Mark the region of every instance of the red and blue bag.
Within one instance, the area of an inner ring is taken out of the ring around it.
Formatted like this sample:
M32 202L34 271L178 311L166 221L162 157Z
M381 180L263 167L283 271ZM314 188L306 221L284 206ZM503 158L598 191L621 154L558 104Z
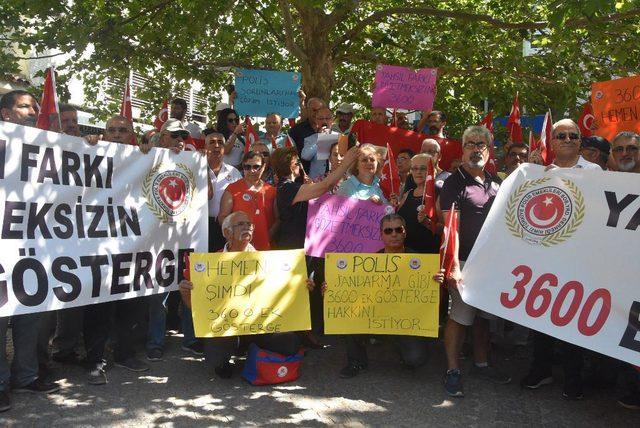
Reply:
M302 350L296 354L288 356L262 349L251 342L245 364L241 376L253 385L267 385L288 382L295 380L299 377L299 369L304 355Z

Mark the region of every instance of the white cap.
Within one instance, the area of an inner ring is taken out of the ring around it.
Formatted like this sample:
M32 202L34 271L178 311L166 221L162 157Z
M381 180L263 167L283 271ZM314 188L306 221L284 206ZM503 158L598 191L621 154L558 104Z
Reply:
M225 103L218 103L215 110L217 112L222 110L225 109L230 108L229 104Z

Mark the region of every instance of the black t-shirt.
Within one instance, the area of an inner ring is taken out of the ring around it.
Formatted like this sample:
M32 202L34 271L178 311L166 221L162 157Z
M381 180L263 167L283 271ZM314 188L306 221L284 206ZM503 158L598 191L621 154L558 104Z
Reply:
M308 202L299 202L292 205L294 199L302 184L301 182L295 182L287 179L280 182L277 187L276 201L280 222L280 226L275 240L277 249L295 249L304 248L305 235L307 218Z
M413 190L410 190L403 205L398 209L397 214L404 218L406 225L406 244L416 249L418 253L430 253L435 254L439 252L440 242L440 237L432 233L431 229L418 222L417 216L418 212L418 207L422 206L422 197L417 197L413 195Z

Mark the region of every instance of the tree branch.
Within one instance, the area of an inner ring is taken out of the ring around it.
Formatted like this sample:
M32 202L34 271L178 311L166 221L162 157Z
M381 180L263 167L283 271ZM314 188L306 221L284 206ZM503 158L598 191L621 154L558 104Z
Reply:
M262 20L267 26L271 34L281 43L286 43L285 38L281 35L282 31L276 29L274 25L266 16L262 11L258 9L255 1L249 1L251 0L245 2L249 8L251 8Z
M51 58L66 54L64 52L60 52L60 53L51 54L39 56L26 57L24 56L13 56L13 58L21 60L33 60Z
M339 23L348 15L354 11L360 6L361 0L346 0L344 5L338 5L334 10L327 18L327 26L332 27L336 26Z
M510 30L539 30L547 28L550 25L546 22L510 22L499 20L487 14L479 14L462 11L452 11L426 7L395 7L375 12L362 20L334 42L334 50L338 49L342 46L346 47L346 43L363 31L370 25L382 21L391 16L399 14L427 16L461 20L469 22L482 22L499 29ZM635 8L626 12L616 13L596 18L582 18L569 21L565 23L565 27L576 28L601 23L617 21L632 18L640 15L640 8Z
M307 56L306 54L299 45L295 43L293 32L293 21L290 10L289 11L290 5L287 0L278 0L278 4L283 16L284 22L285 44L290 53L297 57L301 62L307 61Z

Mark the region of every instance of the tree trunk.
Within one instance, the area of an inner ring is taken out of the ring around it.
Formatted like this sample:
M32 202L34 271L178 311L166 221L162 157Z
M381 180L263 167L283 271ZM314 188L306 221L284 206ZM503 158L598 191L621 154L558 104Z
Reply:
M309 7L299 11L301 19L301 25L300 30L302 34L303 49L307 57L306 60L300 60L300 66L302 74L302 81L303 89L307 95L307 99L313 97L318 97L328 103L335 83L334 78L335 66L331 46L329 42L329 30L326 17L322 11Z

